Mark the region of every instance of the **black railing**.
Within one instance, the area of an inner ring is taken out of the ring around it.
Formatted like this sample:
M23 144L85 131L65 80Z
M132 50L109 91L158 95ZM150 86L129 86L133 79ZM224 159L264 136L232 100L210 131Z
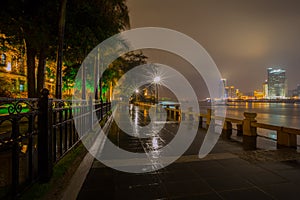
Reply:
M80 141L80 139L74 125L85 125L76 127L90 127L86 130L78 130L78 132L88 131L105 116L111 107L111 103L102 103L91 99L86 101L69 101L52 99L48 99L49 91L44 88L42 95L39 99L20 99L0 98L0 136L0 199L15 198L25 189L38 180L45 182L50 180L52 173L53 166L71 149Z

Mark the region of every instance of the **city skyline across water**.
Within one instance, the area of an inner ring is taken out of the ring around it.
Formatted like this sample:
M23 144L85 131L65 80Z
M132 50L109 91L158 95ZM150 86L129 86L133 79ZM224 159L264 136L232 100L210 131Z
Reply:
M298 37L300 30L298 25L300 21L298 8L300 2L292 0L286 1L275 1L265 0L243 1L234 0L224 1L204 1L192 0L187 2L182 0L150 1L142 0L138 1L128 0L129 12L131 24L131 28L149 27L162 27L172 29L183 33L189 36L201 44L207 51L215 62L219 69L222 76L231 82L229 84L235 86L245 93L261 88L264 81L267 77L266 68L277 66L287 71L287 75L288 84L290 89L295 89L300 82L299 77L299 64L300 62L298 54L300 47ZM183 69L187 70L188 63L184 63L173 57L169 57L163 52L145 52L150 61L167 64L178 69ZM197 77L191 71L188 75L191 82L198 80L196 84L200 91L205 91L205 85L200 82L201 78Z

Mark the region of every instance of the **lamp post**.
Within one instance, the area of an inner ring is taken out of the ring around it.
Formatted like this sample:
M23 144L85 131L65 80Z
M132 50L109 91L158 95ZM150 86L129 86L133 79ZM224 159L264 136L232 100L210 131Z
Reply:
M135 101L138 102L138 96L139 90L137 88L135 91L136 95L135 93Z
M158 85L161 79L160 76L156 76L154 79L156 94L155 103L158 103Z

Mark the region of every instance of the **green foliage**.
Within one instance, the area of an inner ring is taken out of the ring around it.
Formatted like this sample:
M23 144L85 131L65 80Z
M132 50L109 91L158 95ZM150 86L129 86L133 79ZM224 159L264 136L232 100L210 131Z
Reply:
M103 94L104 94L109 91L110 84L112 84L112 86L115 86L117 82L121 77L121 76L129 70L139 65L145 64L147 60L147 59L146 55L145 57L142 52L130 52L122 56L117 59L104 71L102 79L102 84Z
M31 95L35 96L35 66L34 58L38 56L40 65L43 65L43 60L47 58L50 59L55 59L56 55L58 36L59 7L62 1L56 0L2 0L1 2L0 19L1 17L0 29L2 33L11 38L18 44L24 44L24 40L27 48L27 56L28 88ZM72 66L77 64L81 64L86 55L97 45L105 39L119 32L129 26L129 20L128 11L125 0L90 0L88 1L78 0L67 1L66 16L65 30L64 61L70 63L68 66ZM44 76L43 76L45 68L39 67L37 72L42 76L37 76L37 83L43 83Z
M80 68L80 64L74 64L69 66L68 66L64 68L63 73L62 80L63 78L63 91L65 91L72 88L74 85L74 81L78 72L79 68Z

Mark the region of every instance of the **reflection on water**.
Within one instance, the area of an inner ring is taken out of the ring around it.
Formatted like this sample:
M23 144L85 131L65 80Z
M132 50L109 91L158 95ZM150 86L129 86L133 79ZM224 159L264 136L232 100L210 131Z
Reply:
M258 122L263 123L275 125L288 127L300 129L300 104L280 103L241 103L231 103L227 105L227 111L226 115L231 118L242 119L244 118L243 113L246 112L254 112L258 114L256 118ZM200 103L200 107L204 110L210 107L207 105L201 105Z

